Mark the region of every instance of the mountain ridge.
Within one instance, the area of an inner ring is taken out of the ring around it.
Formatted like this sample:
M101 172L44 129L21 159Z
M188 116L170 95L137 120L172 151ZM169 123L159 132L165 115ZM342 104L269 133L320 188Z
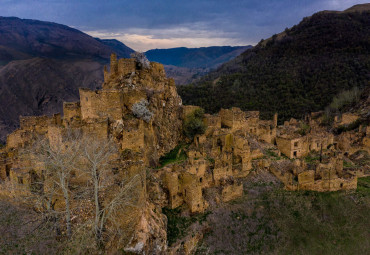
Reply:
M230 59L238 55L247 49L253 46L209 46L211 47L189 48L185 47L181 47L165 49L155 49L144 52L149 60L161 63L165 65L170 65L182 67L193 68L202 68L200 67L212 68L226 61L219 61L218 59L223 57Z
M165 49L156 49L150 50L145 53L149 60L164 64L167 75L175 79L176 84L181 85L196 81L201 77L210 71L217 68L222 64L236 57L246 50L253 46L215 46L195 48L191 48L181 47Z

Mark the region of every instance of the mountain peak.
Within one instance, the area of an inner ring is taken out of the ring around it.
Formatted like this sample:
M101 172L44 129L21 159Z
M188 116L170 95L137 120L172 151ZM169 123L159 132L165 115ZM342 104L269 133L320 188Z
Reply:
M358 4L351 7L345 10L344 12L356 12L369 11L370 9L370 3L365 3L367 4Z

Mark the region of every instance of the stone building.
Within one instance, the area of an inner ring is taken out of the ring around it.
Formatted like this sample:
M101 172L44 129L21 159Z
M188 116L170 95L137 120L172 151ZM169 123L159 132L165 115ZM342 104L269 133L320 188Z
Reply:
M166 250L165 225L161 211L162 207L176 208L183 205L192 213L204 212L210 206L212 198L217 202L226 202L243 196L243 181L250 173L253 168L262 168L270 171L290 190L330 191L356 189L357 185L357 171L366 176L366 172L343 169L344 158L360 150L370 151L370 128L364 126L355 131L346 132L336 137L320 126L320 113L312 113L303 121L292 119L281 126L277 125L277 114L270 120L261 120L258 111L249 111L245 112L238 108L222 109L215 115L205 114L203 121L206 126L204 134L196 135L191 143L179 151L186 153L186 159L160 167L159 159L184 141L182 124L185 117L200 108L196 106L183 106L173 80L166 78L163 65L151 62L147 67L135 59L118 59L113 53L111 57L110 71L104 67L104 82L101 90L79 89L80 100L76 102L64 102L63 107L63 117L59 114L51 116L20 117L20 128L8 135L6 147L0 150L0 181L7 181L29 187L37 181L48 179L43 175L46 165L26 153L19 153L41 137L47 140L52 147L69 146L64 139L67 130L81 131L82 137L88 136L103 140L110 138L117 144L119 152L111 168L116 181L138 175L142 179L135 187L135 194L138 198L136 208L121 210L122 228L130 224L135 225L135 234L129 245L134 246L144 241L148 250L151 245ZM337 121L340 125L354 122L358 118L350 114L344 114ZM87 181L75 171L70 181L76 186ZM305 162L304 158L311 153L319 153L320 159L310 163ZM108 200L115 195L114 189L104 199ZM269 158L268 152L274 155L274 159ZM206 197L210 192L212 197ZM281 153L290 159L284 158Z
M311 120L307 123L302 121L297 121L293 119L291 121L286 123L278 128L278 134L276 138L276 143L278 148L283 154L289 158L300 158L305 156L311 151L321 151L326 149L334 144L334 135L328 132L323 128L318 126L315 122Z

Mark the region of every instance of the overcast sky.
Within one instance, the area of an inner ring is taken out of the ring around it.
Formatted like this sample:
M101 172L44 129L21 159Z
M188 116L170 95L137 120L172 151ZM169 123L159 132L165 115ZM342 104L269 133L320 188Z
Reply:
M309 16L318 11L325 10L344 10L356 4L368 2L360 0L37 0L0 0L0 16L12 16L56 22L76 28L93 36L104 38L116 38L135 50L142 51L155 48L190 47L199 47L215 45L252 45L277 33L300 22L303 17Z

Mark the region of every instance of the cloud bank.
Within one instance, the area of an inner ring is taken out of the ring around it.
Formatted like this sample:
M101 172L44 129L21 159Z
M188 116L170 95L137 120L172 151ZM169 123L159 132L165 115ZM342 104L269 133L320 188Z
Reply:
M199 47L215 45L245 45L254 44L261 40L296 24L305 16L309 16L318 11L325 10L343 10L355 4L366 3L366 1L357 0L189 0L185 1L175 0L112 0L108 1L94 0L11 0L0 0L0 16L14 16L56 22L71 26L97 37L118 39L135 50L143 51L154 48L184 47Z

